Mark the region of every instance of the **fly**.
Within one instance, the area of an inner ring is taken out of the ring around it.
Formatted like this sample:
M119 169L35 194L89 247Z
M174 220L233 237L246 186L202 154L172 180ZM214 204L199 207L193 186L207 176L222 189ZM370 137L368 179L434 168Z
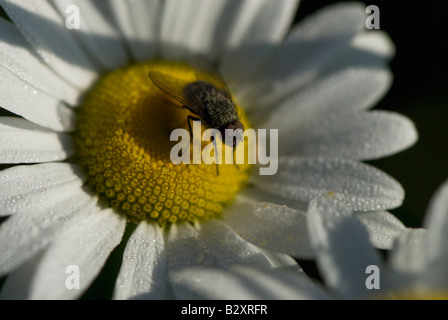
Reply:
M194 114L187 117L190 133L192 134L191 124L190 121L203 121L205 125L209 128L217 129L228 146L232 147L234 152L236 147L243 139L244 126L241 122L234 103L231 96L230 90L217 71L213 64L207 58L200 56L196 56L194 62L196 81L187 81L156 71L150 71L149 76L152 82L162 91L179 102L184 107ZM212 137L214 142L216 148L216 138ZM218 163L217 165L217 171L219 176Z

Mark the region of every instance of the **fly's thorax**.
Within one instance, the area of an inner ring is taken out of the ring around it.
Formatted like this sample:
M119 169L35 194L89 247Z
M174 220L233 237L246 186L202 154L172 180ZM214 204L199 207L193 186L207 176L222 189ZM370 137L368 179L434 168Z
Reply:
M205 116L203 120L205 121L207 126L218 129L222 128L228 124L238 122L239 120L235 105L226 91L217 88L206 82L199 81L192 83L185 88L185 92L190 96L194 97L199 105L203 108Z

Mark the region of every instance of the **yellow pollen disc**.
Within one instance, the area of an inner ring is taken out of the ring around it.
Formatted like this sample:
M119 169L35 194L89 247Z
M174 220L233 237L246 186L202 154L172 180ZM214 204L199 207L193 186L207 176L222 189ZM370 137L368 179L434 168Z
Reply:
M187 118L191 113L154 85L148 75L149 71L157 71L191 82L195 81L194 69L186 64L158 61L151 61L144 63L134 64L125 68L113 71L103 76L91 91L87 94L82 106L78 110L78 126L75 135L76 150L75 161L83 167L88 177L87 183L99 193L101 199L108 205L135 221L145 220L156 221L161 225L183 221L193 222L199 220L219 217L224 207L233 201L234 197L247 183L249 166L246 161L238 166L231 164L219 164L219 175L215 164L172 164L169 151L180 141L170 141L171 132L175 129L183 128L190 134ZM238 113L246 129L251 127L241 109L237 106ZM238 146L246 149L245 158L247 158L247 142ZM202 121L202 131L208 129ZM211 141L201 143L203 148Z

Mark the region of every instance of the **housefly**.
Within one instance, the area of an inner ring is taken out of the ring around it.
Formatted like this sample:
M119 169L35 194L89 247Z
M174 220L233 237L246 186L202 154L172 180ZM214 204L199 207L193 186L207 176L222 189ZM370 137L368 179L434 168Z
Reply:
M234 153L239 142L243 141L244 126L241 122L231 95L229 88L219 74L211 61L201 56L195 56L193 65L195 69L195 81L188 81L176 78L170 75L155 71L150 71L149 76L154 85L188 109L194 115L189 115L187 119L190 131L192 133L190 121L203 121L206 127L216 129L220 132L225 144L233 148ZM214 141L216 144L216 137Z

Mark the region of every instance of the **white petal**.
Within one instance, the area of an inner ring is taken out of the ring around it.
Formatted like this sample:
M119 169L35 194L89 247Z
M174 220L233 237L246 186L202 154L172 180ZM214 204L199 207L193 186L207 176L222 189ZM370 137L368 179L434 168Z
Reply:
M307 125L318 118L323 118L357 110L364 110L373 107L390 87L392 80L392 76L390 72L385 69L353 68L349 68L319 79L311 83L305 88L295 93L279 104L273 111L270 117L266 119L265 113L258 113L254 116L264 117L265 119L258 127L263 128L282 128L279 131L280 139L288 139L291 135L295 135L301 131Z
M369 231L371 243L377 248L384 249L391 249L395 240L404 232L406 231L406 228L401 221L391 214L385 211L377 211L375 212L365 212L356 214L357 217L368 231Z
M147 60L153 57L156 53L157 37L158 34L161 5L159 0L136 0L132 1L112 0L109 4L117 24L123 35L131 51L133 58L139 61Z
M163 57L168 60L180 60L188 54L188 45L191 41L194 34L191 30L195 30L195 25L197 21L201 21L199 18L202 7L212 1L194 0L185 0L180 2L175 0L168 0L164 2L162 13L160 34L160 38Z
M18 213L33 213L38 208L42 209L51 207L59 199L74 193L80 188L83 183L83 178L78 167L67 163L50 163L25 166L17 166L0 171L0 216L12 215Z
M209 220L200 223L199 237L205 242L217 265L225 270L232 265L244 265L269 268L270 264L262 252L256 247L240 237L227 225L223 222L218 220Z
M76 5L82 18L80 21L80 30L73 32L74 35L86 49L91 56L95 58L96 63L107 69L117 68L126 65L128 60L125 50L124 45L121 41L121 36L119 33L99 10L98 6L93 1L87 0L77 0ZM73 0L52 0L56 8L62 16L67 17L67 11L73 4Z
M402 203L404 196L404 191L397 181L372 166L345 159L334 159L307 157L279 158L278 172L272 176L261 176L253 175L250 180L263 190L270 193L297 200L308 201L327 194L333 194L343 201L355 211L373 211L396 207Z
M0 227L0 255L2 259L0 263L0 275L5 275L32 257L38 252L47 246L65 223L75 216L81 215L86 216L95 206L97 199L91 195L79 189L74 192L69 194L65 194L63 198L54 200L54 203L48 206L34 208L33 212L21 212L16 214L5 221Z
M36 267L39 263L41 258L42 258L43 252L40 252L17 269L10 273L6 278L5 282L4 282L0 292L0 300L24 300L30 298L30 287L31 283Z
M51 246L46 250L42 259L36 269L32 281L30 299L71 299L78 298L90 285L101 270L106 260L112 251L120 242L125 229L126 221L123 217L114 212L110 208L96 213L91 213L89 216L72 219L58 234L54 239ZM74 272L67 268L75 265L80 272L79 289L69 289L67 286L67 278Z
M375 30L374 32L369 31L358 35L353 39L353 47L361 50L373 53L377 55L383 56L390 59L395 55L395 46L389 36L383 31L379 30Z
M75 129L75 116L74 112L60 101L33 87L9 71L0 66L0 95L2 99L0 106L5 109L39 125L58 131L70 131Z
M66 28L65 21L54 9L49 2L36 0L2 0L2 6L15 25L44 61L49 66L65 79L69 82L77 86L81 89L86 89L95 81L97 76L93 65L72 36L69 29Z
M426 241L428 234L427 230L419 229L408 229L399 236L394 244L393 250L391 252L388 261L394 275L393 279L396 283L396 285L403 285L403 282L407 281L407 285L409 285L409 279L413 277L415 281L421 272L425 272L425 266L428 261L424 258L425 253L428 249L426 243Z
M306 215L299 211L287 207L264 202L265 203L252 201L239 197L230 208L226 209L223 216L224 221L236 232L243 238L257 246L278 252L284 253L303 258L309 258L313 256L310 244L306 221Z
M378 255L369 242L369 235L358 220L352 215L350 210L332 197L324 197L311 202L308 212L308 221L309 231L314 249L317 257L316 261L326 284L333 290L339 293L342 297L350 299L359 299L371 294L366 285L366 270L368 266L375 266L382 270L382 264ZM386 287L384 281L380 281L382 288Z
M229 80L231 85L254 71L283 40L290 27L296 13L299 2L298 0L284 0L280 1L260 0L253 0L249 1L235 1L239 7L235 9L234 2L224 9L224 13L231 13L231 16L221 17L219 18L228 25L224 26L218 26L217 31L218 38L223 38L223 32L227 33L226 37L220 41L223 48L221 69L224 77Z
M279 253L272 251L266 249L258 248L263 254L269 262L270 264L272 269L277 269L293 271L299 272L303 272L302 268L300 266L295 259L290 256L286 254Z
M224 59L222 69L225 77L242 76L241 67L248 71L248 61L253 68L275 45L282 40L294 15L298 0L286 0L274 2L267 0L194 1L167 1L164 6L161 30L161 38L164 56L170 59L178 59L190 52L201 53L215 59L222 55Z
M429 265L441 265L446 267L448 260L448 251L447 247L448 235L448 180L439 188L431 200L424 222L424 226L429 230L426 248L425 257Z
M254 185L252 185L247 188L239 193L239 194L244 200L248 199L257 202L266 202L279 205L284 207L284 205L288 207L302 212L306 212L308 205L308 201L293 200L293 199L277 195L261 189Z
M282 148L286 154L294 154L320 156L343 157L358 160L371 160L380 158L397 153L413 145L417 140L417 132L413 123L406 117L395 113L382 111L374 111L372 112L358 112L333 116L329 116L325 118L319 118L309 123L293 135L291 133L288 138L281 140Z
M56 161L64 160L71 156L74 152L74 146L72 142L72 138L68 135L63 133L55 133L20 118L8 117L0 117L0 163L34 163Z
M201 266L204 267L212 267L216 266L213 255L208 250L205 242L201 239L199 237L198 231L193 228L190 224L186 223L176 224L170 226L166 239L167 250L169 267L169 271L172 272L189 267Z
M0 18L0 50L2 53L0 56L0 65L37 89L66 102L72 105L77 105L80 94L80 91L66 82L58 76L32 54L32 49L14 25L8 21Z
M173 285L176 295L178 299L244 300L293 300L316 299L329 299L325 291L313 285L301 274L296 273L272 270L259 270L261 269L238 266L226 271L215 269L187 269L175 273L176 279Z
M310 16L291 31L286 40L275 53L269 61L247 81L245 86L237 88L236 94L239 99L243 100L245 108L250 109L254 108L258 109L268 107L275 101L317 78L322 70L336 58L338 53L346 49L356 34L365 27L365 6L359 3L345 3L329 6Z
M168 0L164 3L162 15L160 34L160 39L164 58L174 60L179 60L186 56L191 50L192 54L195 50L210 49L210 43L216 27L224 17L220 17L227 2L222 0L213 1L201 0L186 0L182 1ZM228 3L231 8L235 7L232 1Z
M375 69L376 68L388 68L389 60L395 55L395 48L393 43L389 37L385 32L377 30L369 30L369 31L358 33L352 40L349 46L345 48L334 56L334 60L323 68L321 72L322 75L328 74L349 68L360 67Z
M198 225L199 232L189 224L171 225L167 237L167 245L168 259L170 274L178 270L191 267L212 267L227 268L233 264L258 266L267 268L276 267L291 267L283 257L276 257L281 260L273 259L271 252L265 255L263 251L241 238L224 223L220 221L213 220L203 222Z
M147 299L163 299L167 292L167 285L168 276L165 245L161 228L153 223L141 222L128 240L123 256L123 260L114 291L114 299L128 299L132 298Z

